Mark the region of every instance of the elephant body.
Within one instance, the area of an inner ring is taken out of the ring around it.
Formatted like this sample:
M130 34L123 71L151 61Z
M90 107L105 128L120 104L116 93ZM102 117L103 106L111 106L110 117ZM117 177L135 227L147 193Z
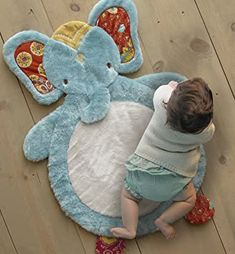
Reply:
M86 229L96 234L110 236L109 228L121 225L119 196L125 172L124 167L124 162L128 154L132 153L151 117L153 106L153 94L156 89L172 80L180 82L186 79L183 75L169 72L165 72L148 75L133 79L128 78L120 74L133 72L139 69L143 60L137 34L137 13L132 0L101 0L90 13L89 20L89 25L83 22L74 21L65 24L58 28L51 38L36 31L26 31L16 34L5 43L3 52L6 62L14 73L32 94L39 103L47 105L57 101L65 92L66 96L63 104L54 111L40 121L30 130L25 139L23 149L26 158L33 161L39 161L48 158L49 179L55 195L61 207L67 215ZM172 202L170 201L157 208L152 203L147 210L143 210L138 229L138 235L143 235L156 230L153 221ZM204 153L202 148L202 154L197 175L194 179L195 188L199 188L202 182L205 170ZM101 211L96 207L99 203L103 208L107 206L107 210ZM110 27L117 32L109 31ZM106 164L107 170L101 166ZM101 165L98 171L96 165ZM116 23L110 25L111 20ZM85 158L84 154L90 155Z

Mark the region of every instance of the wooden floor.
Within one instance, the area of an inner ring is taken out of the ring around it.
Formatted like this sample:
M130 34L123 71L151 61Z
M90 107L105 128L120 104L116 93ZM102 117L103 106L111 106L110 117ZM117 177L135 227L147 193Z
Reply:
M137 6L139 18L139 34L144 55L144 64L140 71L132 76L138 76L154 72L165 71L174 71L182 73L190 77L201 76L208 81L214 92L215 104L215 117L216 133L214 139L206 147L208 158L208 168L202 191L214 202L216 213L213 221L201 226L192 226L182 220L176 223L177 235L175 240L167 241L158 233L132 241L128 241L126 253L131 254L182 254L186 253L195 254L203 253L212 254L235 254L235 248L235 147L234 143L235 123L235 1L228 0L134 0ZM94 253L96 237L82 229L63 214L56 201L49 186L47 173L46 162L34 164L25 160L22 153L22 146L24 138L29 129L40 119L54 109L56 105L48 107L38 105L7 68L0 55L0 254L77 254ZM16 32L29 29L34 29L50 36L55 29L64 22L71 20L78 20L87 21L88 12L97 0L0 0L0 45Z

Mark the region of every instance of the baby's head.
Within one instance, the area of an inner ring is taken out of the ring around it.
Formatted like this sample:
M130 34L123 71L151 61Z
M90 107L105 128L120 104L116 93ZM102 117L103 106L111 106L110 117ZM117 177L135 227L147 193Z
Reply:
M211 121L213 116L213 98L212 93L208 85L203 79L199 78L194 78L178 84L172 94L169 100L166 105L167 115L167 123L174 129L181 132L188 133L199 133L207 127Z

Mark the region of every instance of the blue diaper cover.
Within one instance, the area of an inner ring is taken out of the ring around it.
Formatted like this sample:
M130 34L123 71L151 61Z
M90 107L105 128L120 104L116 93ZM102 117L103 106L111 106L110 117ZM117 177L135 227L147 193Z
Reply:
M133 196L138 199L142 199L143 198L159 202L161 202L169 200L180 193L184 188L193 178L182 176L165 168L143 158L135 154L133 154L128 160L125 165L126 167L126 176L124 182L124 186L129 193Z

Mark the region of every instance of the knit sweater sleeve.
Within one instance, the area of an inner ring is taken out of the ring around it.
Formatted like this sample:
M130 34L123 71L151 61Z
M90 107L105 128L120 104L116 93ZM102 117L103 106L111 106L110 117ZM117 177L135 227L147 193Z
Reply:
M163 85L161 86L155 91L153 99L153 100L154 107L155 111L158 106L162 106L162 104L167 103L173 91L178 84L177 82L173 81L172 81L166 85Z

